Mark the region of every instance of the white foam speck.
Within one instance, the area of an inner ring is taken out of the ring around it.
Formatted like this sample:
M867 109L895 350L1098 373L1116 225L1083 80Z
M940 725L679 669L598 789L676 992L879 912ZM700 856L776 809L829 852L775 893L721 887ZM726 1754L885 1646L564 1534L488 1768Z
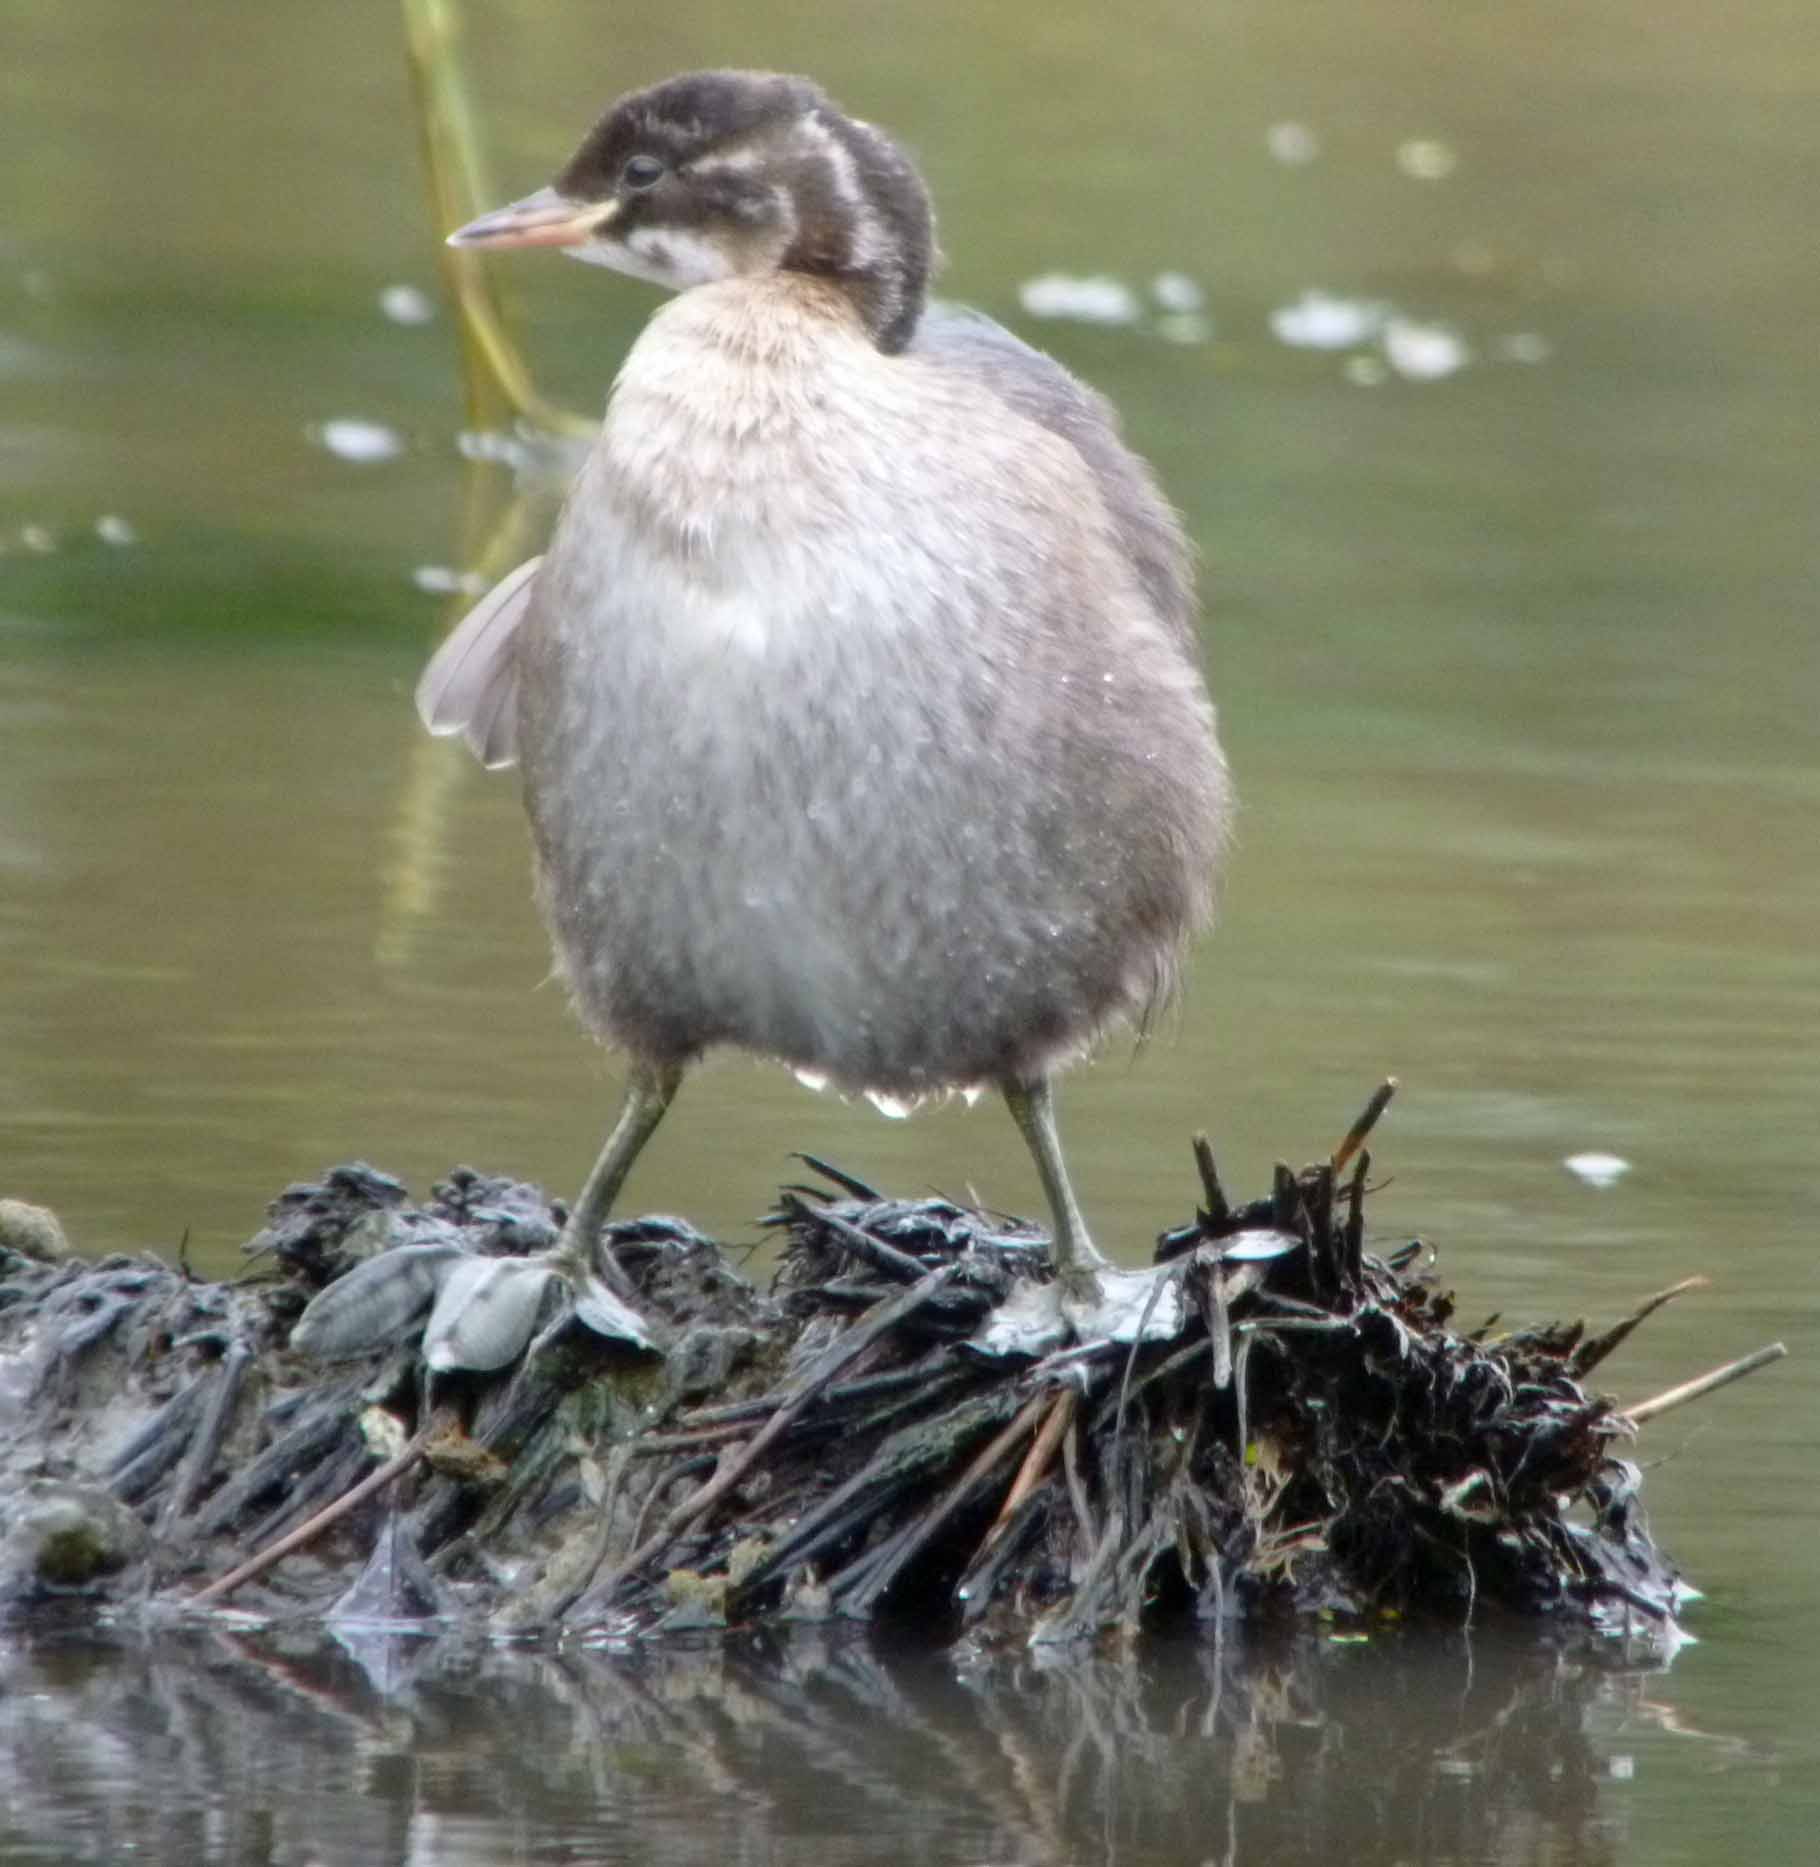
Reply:
M1158 274L1151 284L1151 295L1158 306L1167 313L1193 313L1205 310L1205 295L1199 284L1187 274L1173 270Z
M1567 1157L1563 1163L1567 1169L1586 1184L1600 1189L1612 1187L1631 1170L1631 1162L1608 1152L1588 1151Z
M1034 317L1060 318L1105 325L1128 325L1137 322L1142 312L1137 295L1126 283L1108 275L1078 276L1050 272L1027 280L1019 288L1020 302L1027 313Z
M404 440L396 430L384 424L357 418L335 418L316 425L311 431L312 437L322 446L338 458L358 464L371 464L395 458L404 450Z
M529 463L532 453L523 441L512 435L490 430L471 430L460 433L457 443L458 450L467 460L496 462L520 469Z
M135 527L123 516L108 514L97 518L94 524L95 535L103 542L113 547L125 547L137 543L139 535Z
M478 572L464 572L444 565L421 565L412 570L412 581L417 588L429 594L444 595L458 594L479 596L489 587L487 579Z
M1321 152L1320 137L1311 127L1296 121L1283 121L1270 126L1266 133L1266 143L1270 156L1278 162L1290 166L1305 166L1317 160Z
M394 284L383 289L379 295L379 304L384 315L393 322L401 325L418 326L431 322L435 315L435 307L430 297L418 288L408 284Z
M20 544L28 551L41 555L49 554L56 549L57 541L51 530L43 525L33 523L22 526L18 535Z
M1458 156L1451 146L1435 138L1417 138L1404 141L1397 149L1396 162L1399 169L1410 178L1427 181L1438 181L1451 175L1458 166Z
M1547 361L1553 353L1553 347L1546 337L1534 332L1516 332L1501 336L1494 343L1494 353L1500 360L1533 366Z
M1292 304L1275 309L1269 316L1270 327L1279 342L1292 347L1322 350L1347 349L1374 338L1384 326L1388 308L1377 302L1335 295L1318 290L1307 290Z
M1192 345L1206 342L1212 337L1214 329L1212 320L1200 312L1165 313L1157 321L1157 331L1166 341L1184 345Z
M1471 360L1471 350L1456 331L1442 324L1426 324L1400 317L1392 317L1383 330L1383 347L1389 364L1397 374L1409 380L1424 381L1440 380L1457 372Z

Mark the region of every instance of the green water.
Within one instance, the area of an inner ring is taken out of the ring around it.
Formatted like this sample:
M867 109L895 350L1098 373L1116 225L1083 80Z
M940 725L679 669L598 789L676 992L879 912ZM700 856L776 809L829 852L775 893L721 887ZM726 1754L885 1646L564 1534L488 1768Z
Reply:
M1066 1089L1069 1150L1095 1231L1132 1260L1192 1202L1187 1135L1205 1127L1235 1188L1326 1150L1386 1070L1405 1084L1380 1137L1379 1235L1433 1239L1469 1313L1612 1318L1643 1294L1699 1271L1715 1286L1658 1316L1609 1373L1629 1400L1780 1336L1796 1359L1650 1431L1655 1527L1710 1596L1673 1671L1642 1683L1569 1855L1486 1834L1484 1859L1794 1860L1820 1806L1815 1186L1820 1080L1814 309L1820 62L1804 11L1772 0L1701 6L1158 4L1137 7L473 8L468 48L503 196L541 182L606 95L676 68L734 61L805 69L914 147L940 204L946 290L1002 317L1113 394L1186 513L1204 558L1210 664L1245 808L1221 929L1199 953L1180 1030L1135 1059L1116 1049ZM0 35L0 1189L55 1206L81 1248L176 1248L221 1271L284 1183L361 1155L422 1185L460 1159L574 1189L594 1151L617 1084L547 983L514 787L418 736L408 693L447 612L417 574L455 566L513 490L505 469L464 459L452 329L438 292L397 17L386 5L144 7L14 0ZM985 1105L890 1124L732 1059L692 1080L630 1194L737 1238L805 1147L900 1190L933 1184L1027 1211L1040 1202L1011 1125ZM642 286L528 255L506 275L541 377L573 406L593 408L652 299ZM1392 308L1465 365L1427 380L1401 374L1376 340L1329 352L1282 342L1271 318L1311 289ZM1030 318L1018 287L1047 271L1120 277L1146 300L1136 326ZM848 1858L781 1784L763 1844L817 1862ZM1167 271L1199 284L1211 330L1165 325L1148 284ZM397 451L359 463L324 445L324 423L378 423ZM1607 1190L1562 1165L1594 1149L1631 1163ZM380 294L402 284L429 295L430 323L395 322ZM1454 1860L1412 1830L1368 1857Z

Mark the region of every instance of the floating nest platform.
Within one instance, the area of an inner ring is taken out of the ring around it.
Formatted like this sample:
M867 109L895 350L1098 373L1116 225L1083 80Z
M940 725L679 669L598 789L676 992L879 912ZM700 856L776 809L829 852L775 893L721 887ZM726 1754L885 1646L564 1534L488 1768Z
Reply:
M1063 1643L1236 1617L1463 1617L1493 1606L1588 1627L1670 1628L1683 1588L1644 1523L1631 1447L1645 1420L1775 1358L1778 1344L1625 1412L1586 1382L1644 1316L1702 1279L1659 1293L1614 1326L1461 1331L1424 1244L1368 1247L1369 1133L1388 1084L1333 1155L1299 1172L1280 1165L1268 1196L1234 1205L1198 1139L1199 1202L1099 1333L1060 1324L1043 1233L942 1199L892 1200L817 1160L765 1223L783 1236L781 1266L763 1292L685 1221L645 1217L608 1228L657 1346L612 1341L559 1311L514 1364L488 1376L426 1368L420 1314L362 1363L325 1369L288 1347L310 1296L381 1251L435 1242L498 1258L552 1247L565 1213L533 1186L458 1169L421 1207L389 1176L355 1164L281 1194L250 1251L253 1275L220 1285L148 1256L40 1262L14 1212L0 1244L0 1393L8 1503L0 1506L0 1598L13 1610L247 1611L288 1618L460 1621L497 1630L615 1638L801 1620L892 1621L934 1636Z

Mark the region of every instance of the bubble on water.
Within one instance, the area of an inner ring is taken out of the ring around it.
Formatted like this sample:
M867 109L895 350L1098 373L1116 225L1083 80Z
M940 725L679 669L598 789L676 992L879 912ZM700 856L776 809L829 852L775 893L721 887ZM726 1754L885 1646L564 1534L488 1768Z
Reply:
M1157 305L1166 312L1179 313L1193 313L1205 310L1205 293L1195 280L1183 272L1172 270L1158 274L1151 283L1151 294Z
M1471 278L1488 278L1497 273L1502 262L1498 250L1488 242L1481 239L1467 238L1456 243L1449 256L1454 269Z
M1461 336L1448 325L1427 324L1395 316L1385 325L1382 341L1387 360L1396 374L1412 381L1440 380L1461 370L1471 359L1471 351Z
M1266 143L1269 153L1274 160L1288 166L1305 166L1317 160L1321 152L1320 137L1311 127L1296 121L1287 120L1271 125L1266 132Z
M425 564L415 567L411 574L415 587L429 594L442 595L461 594L479 596L489 587L487 579L477 571L459 571L451 566Z
M1631 1162L1612 1153L1599 1151L1586 1151L1567 1157L1562 1164L1586 1185L1602 1189L1616 1185L1631 1169Z
M335 418L316 425L310 430L311 438L338 458L357 464L372 464L396 458L404 450L404 440L397 430L387 425L359 418Z
M494 430L467 430L458 435L457 447L463 458L473 461L495 462L521 470L531 462L532 450L521 437Z
M50 363L49 354L40 348L8 333L0 332L0 378L29 377L49 373Z
M1135 292L1124 282L1109 275L1076 276L1057 272L1039 275L1023 282L1018 291L1023 309L1033 317L1066 319L1104 325L1131 325L1141 317L1141 305Z
M1553 354L1553 346L1547 338L1537 332L1516 332L1502 335L1493 342L1493 353L1501 360L1522 365L1536 365L1547 361Z
M103 543L117 548L130 546L138 542L139 536L136 528L124 517L114 514L106 514L97 518L94 523L94 532Z
M1200 313L1167 313L1157 319L1157 333L1167 341L1182 345L1194 345L1209 342L1215 329L1211 319Z
M1292 347L1325 350L1347 349L1374 338L1384 325L1388 309L1379 302L1336 295L1310 288L1293 303L1270 312L1269 326L1279 342Z
M1396 152L1396 165L1406 175L1417 180L1436 181L1449 177L1458 166L1458 156L1452 147L1437 138L1412 138L1401 143Z
M409 326L420 326L431 322L435 316L435 305L428 295L415 286L401 283L385 287L379 294L379 304L384 315L394 323Z

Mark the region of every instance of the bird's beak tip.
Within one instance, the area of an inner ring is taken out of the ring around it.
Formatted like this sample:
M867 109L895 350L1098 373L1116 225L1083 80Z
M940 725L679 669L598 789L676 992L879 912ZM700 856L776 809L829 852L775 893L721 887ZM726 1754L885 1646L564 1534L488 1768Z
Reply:
M573 199L547 187L506 206L484 214L447 234L445 243L458 249L498 249L537 246L576 246L586 242L615 215L617 201L599 203Z

